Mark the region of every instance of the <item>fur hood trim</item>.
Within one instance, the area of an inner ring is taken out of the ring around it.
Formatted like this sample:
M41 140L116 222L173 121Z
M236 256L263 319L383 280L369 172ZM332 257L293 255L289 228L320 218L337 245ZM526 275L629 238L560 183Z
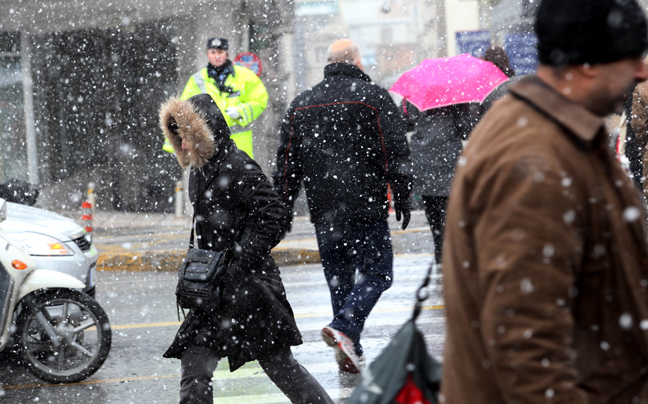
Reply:
M207 120L203 112L196 109L194 105L188 101L182 101L177 98L171 98L161 106L160 113L160 126L164 135L174 149L174 152L180 165L183 169L190 166L200 169L212 158L215 152L215 146L214 135L208 125ZM187 150L182 150L182 139L184 138L188 146Z

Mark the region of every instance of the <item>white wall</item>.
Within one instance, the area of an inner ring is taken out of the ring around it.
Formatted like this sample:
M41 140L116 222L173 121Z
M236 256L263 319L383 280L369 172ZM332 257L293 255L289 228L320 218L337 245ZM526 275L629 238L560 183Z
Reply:
M453 56L458 54L458 50L456 40L456 33L462 31L472 31L480 29L479 12L479 4L478 0L439 0L445 1L447 46L447 56Z

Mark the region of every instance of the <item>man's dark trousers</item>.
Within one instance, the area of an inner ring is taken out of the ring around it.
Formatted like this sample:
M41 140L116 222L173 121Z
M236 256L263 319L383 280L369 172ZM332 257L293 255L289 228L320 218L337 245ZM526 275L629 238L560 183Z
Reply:
M360 221L329 224L316 223L315 227L320 255L326 279L329 286L334 317L329 326L345 334L355 342L355 349L358 356L363 354L359 340L366 319L383 292L391 286L393 279L393 253L389 229L386 219L377 221ZM356 282L356 270L359 274Z

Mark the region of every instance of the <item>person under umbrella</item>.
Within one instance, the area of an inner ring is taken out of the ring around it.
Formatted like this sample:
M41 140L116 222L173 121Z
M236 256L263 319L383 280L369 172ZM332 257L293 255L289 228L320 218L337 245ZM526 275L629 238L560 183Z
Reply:
M412 165L417 170L414 174L414 193L422 197L428 222L432 231L436 264L441 264L446 205L455 169L462 147L462 142L467 139L477 119L477 102L481 102L496 86L507 80L507 76L491 62L484 61L467 54L448 58L426 59L414 68L404 73L389 90L404 97L403 110L409 131L414 131L410 142Z
M520 76L516 76L515 71L511 65L508 55L502 46L492 46L486 49L481 59L492 63L500 69L509 79L499 85L489 93L487 97L480 103L479 114L481 118L490 107L498 100L508 92L509 87L520 79Z
M416 171L413 175L414 181L413 192L421 196L424 206L425 212L433 237L435 263L440 265L442 261L443 239L447 203L451 185L458 159L462 150L462 141L467 140L476 119L475 104L465 103L420 111L413 105L404 100L404 110L409 131L413 131L410 142L412 166Z

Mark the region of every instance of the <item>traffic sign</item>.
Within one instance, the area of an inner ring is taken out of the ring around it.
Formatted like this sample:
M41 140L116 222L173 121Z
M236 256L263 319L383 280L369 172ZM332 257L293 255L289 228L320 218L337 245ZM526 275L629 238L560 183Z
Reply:
M526 33L510 34L505 39L505 49L509 57L511 64L517 75L523 75L533 73L535 72L538 64L537 47L537 37L531 32Z
M260 58L255 54L251 52L244 52L237 55L233 61L234 64L245 67L251 70L258 76L260 76L262 72L262 64Z
M456 38L458 49L460 54L467 53L478 58L482 56L485 50L489 48L491 39L489 31L464 31L460 32L456 32Z

